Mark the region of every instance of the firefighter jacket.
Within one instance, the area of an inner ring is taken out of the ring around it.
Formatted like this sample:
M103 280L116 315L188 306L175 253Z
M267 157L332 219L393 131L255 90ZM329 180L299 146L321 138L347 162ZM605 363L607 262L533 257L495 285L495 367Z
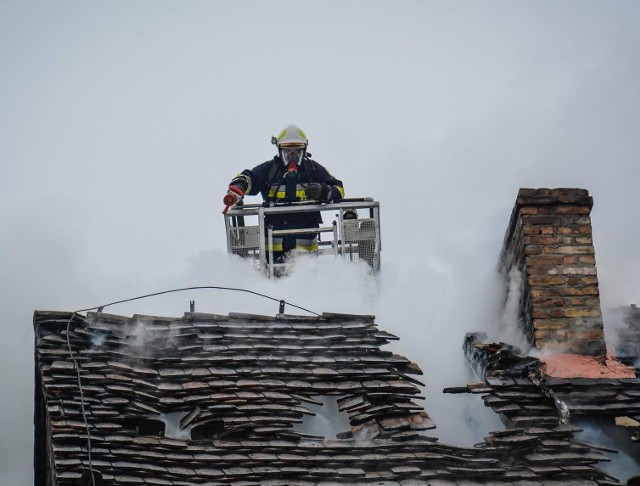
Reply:
M267 161L251 169L244 170L233 179L230 184L238 186L248 195L256 195L260 193L265 203L278 202L284 203L308 200L305 189L307 185L315 182L327 185L330 189L328 201L339 201L345 196L342 182L331 175L327 169L317 162L305 156L296 174L288 174L285 166L279 156L275 156L272 160ZM290 214L269 215L265 222L275 229L286 229L313 228L318 227L322 220L320 213L316 211ZM317 234L308 234L274 239L274 250L279 252L294 249L305 249L309 251L317 251Z
M310 158L305 157L296 175L287 174L285 166L279 156L275 156L272 160L267 161L251 169L244 170L233 179L230 184L238 186L248 195L256 195L260 193L265 203L303 201L308 199L305 190L309 183L317 182L329 186L330 194L328 200L333 201L339 201L345 196L342 182L331 175L325 167ZM304 227L304 224L290 225L295 222L317 225L321 222L320 214L317 212L292 214L279 217L272 217L270 223L281 227L282 219L286 218L289 223L285 225L291 227Z

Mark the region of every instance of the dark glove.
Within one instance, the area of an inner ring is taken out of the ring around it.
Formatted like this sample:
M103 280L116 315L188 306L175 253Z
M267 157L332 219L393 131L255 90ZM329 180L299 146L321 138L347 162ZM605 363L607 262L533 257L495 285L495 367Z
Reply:
M225 208L222 214L226 214L229 208L234 205L241 201L244 196L244 191L240 188L234 185L230 185L226 194L223 199L223 203L225 204Z
M328 201L330 197L331 193L331 189L328 185L322 184L316 182L308 184L305 189L306 195L308 200L314 200L322 202Z

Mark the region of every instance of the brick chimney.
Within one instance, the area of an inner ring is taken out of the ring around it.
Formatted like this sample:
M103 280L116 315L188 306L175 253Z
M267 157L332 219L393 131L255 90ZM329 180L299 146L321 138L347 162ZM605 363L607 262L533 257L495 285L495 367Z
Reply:
M605 355L605 346L590 214L594 200L585 189L520 189L505 237L500 260L500 270L508 280L514 269L522 273L523 286L520 301L520 321L531 344L539 349L548 349L556 352L595 355Z

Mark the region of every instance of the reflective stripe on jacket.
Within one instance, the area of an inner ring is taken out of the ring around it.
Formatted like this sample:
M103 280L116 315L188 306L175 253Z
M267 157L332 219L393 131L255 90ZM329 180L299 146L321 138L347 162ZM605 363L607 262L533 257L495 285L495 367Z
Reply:
M271 160L265 162L251 169L244 170L233 179L231 184L240 186L247 195L254 195L261 194L264 201L281 200L286 199L286 168L278 155ZM311 159L305 157L296 176L296 187L294 200L301 201L307 199L305 189L307 184L314 182L328 185L331 190L330 200L339 201L345 196L342 182L331 175L325 167ZM275 163L276 169L275 174L272 171ZM272 172L274 174L269 181Z
M265 202L277 201L290 202L307 200L306 189L308 184L316 182L330 186L330 201L339 201L345 196L342 182L331 175L325 167L311 159L305 157L295 176L287 175L285 166L279 156L275 156L272 160L267 161L251 169L244 170L231 181L231 185L236 185L243 189L247 195L254 195L261 194ZM297 213L285 215L277 214L266 217L266 223L273 225L274 229L289 229L312 228L318 227L322 220L320 213L316 211L302 213ZM314 234L298 236L298 239L313 238Z

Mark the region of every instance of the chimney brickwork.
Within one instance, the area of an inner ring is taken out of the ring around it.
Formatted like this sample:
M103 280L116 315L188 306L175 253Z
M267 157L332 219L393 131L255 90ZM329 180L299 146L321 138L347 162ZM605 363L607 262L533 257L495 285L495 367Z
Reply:
M542 189L520 189L505 238L500 264L503 273L508 279L514 269L521 272L523 284L520 300L520 321L531 344L540 349L544 348L557 352L596 355L605 355L605 345L590 214L593 200L586 189Z

